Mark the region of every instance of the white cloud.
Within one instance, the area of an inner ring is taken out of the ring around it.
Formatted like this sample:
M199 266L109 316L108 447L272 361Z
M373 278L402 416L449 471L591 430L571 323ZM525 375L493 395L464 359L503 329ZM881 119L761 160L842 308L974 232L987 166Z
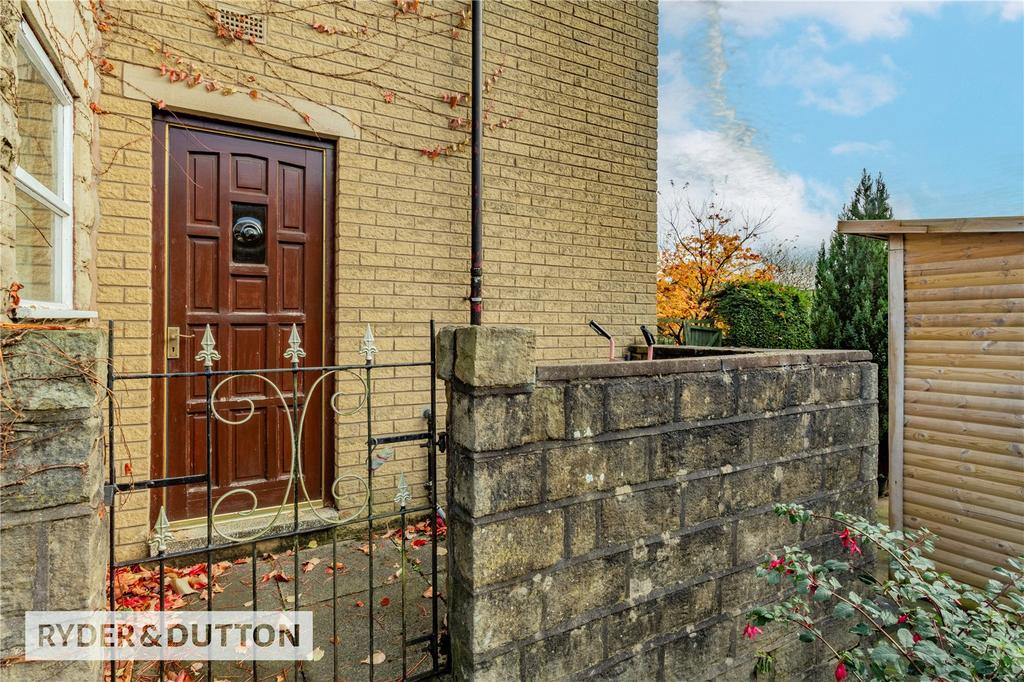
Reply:
M1010 1L998 3L999 14L1002 20L1012 22L1024 18L1024 0L1008 0Z
M702 56L697 48L690 53L701 56L709 77L707 86L697 89L687 80L681 68L685 56L676 52L665 54L659 74L659 188L662 213L676 198L701 203L714 191L718 192L723 205L753 219L771 213L772 238L795 240L800 247L815 248L834 229L841 198L833 188L794 173L783 172L755 142L756 131L738 116L727 97L724 85L728 69L717 5L703 5L702 14L692 21L707 21ZM698 111L713 114L713 124L701 126L695 124L693 114Z
M770 214L773 228L770 238L794 240L802 248L815 248L835 229L837 209L841 203L838 193L829 187L796 174L781 172L769 156L755 147L743 144L723 131L695 129L675 135L663 135L659 141L659 186L663 203L670 203L677 196L700 203L714 191L718 192L723 205L732 209L739 215L755 218ZM669 180L674 180L677 189L670 187ZM678 189L683 183L689 183L685 190Z
M853 141L842 142L837 144L830 148L830 153L834 155L862 155L879 154L887 152L891 145L887 139L879 142Z
M912 14L934 15L941 3L918 0L905 2L724 2L719 4L722 21L735 30L740 37L769 36L788 22L803 20L821 21L839 31L846 39L857 42L873 39L894 39L905 35L910 28ZM669 32L682 34L689 30L689 21L697 14L700 3L672 0L663 3L662 20ZM1018 11L1004 8L1003 13Z
M765 58L762 81L769 86L789 86L799 91L802 103L837 115L860 116L895 99L899 91L896 80L897 72L895 65L887 55L882 55L879 60L880 64L872 71L847 63L834 63L824 57L820 31L812 25L797 44L785 47L777 46L768 52Z
M658 127L663 130L676 130L690 125L689 120L700 98L700 93L688 80L683 71L684 57L680 51L673 51L659 56L659 86L670 81L671 87L660 87L658 99Z

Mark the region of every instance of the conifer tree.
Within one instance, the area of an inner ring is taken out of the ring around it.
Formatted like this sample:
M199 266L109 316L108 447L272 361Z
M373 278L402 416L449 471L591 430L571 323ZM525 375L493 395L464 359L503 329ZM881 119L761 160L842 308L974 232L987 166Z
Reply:
M815 282L816 286L811 313L811 324L815 345L820 348L869 350L879 367L879 472L882 477L886 476L887 464L888 290L888 258L886 242L858 236L835 233L828 244L822 244L816 263ZM865 168L850 203L844 206L839 218L844 220L892 219L889 194L881 173L873 180Z

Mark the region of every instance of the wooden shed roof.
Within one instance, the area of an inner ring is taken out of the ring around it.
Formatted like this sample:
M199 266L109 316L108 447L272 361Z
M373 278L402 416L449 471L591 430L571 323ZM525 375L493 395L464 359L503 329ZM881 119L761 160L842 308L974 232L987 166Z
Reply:
M872 220L838 221L837 228L840 233L870 236L880 236L894 234L974 233L997 232L1024 232L1024 216L1001 216L995 217L895 220Z

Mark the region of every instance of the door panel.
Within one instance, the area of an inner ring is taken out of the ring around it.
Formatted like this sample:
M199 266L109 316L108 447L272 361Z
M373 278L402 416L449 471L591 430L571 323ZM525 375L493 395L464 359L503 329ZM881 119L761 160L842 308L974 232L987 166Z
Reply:
M178 327L182 333L180 358L168 359L153 353L159 369L173 372L202 370L202 363L195 361L206 324L210 324L221 357L214 370L250 370L290 366L283 356L292 324L297 326L305 353L304 366L325 365L325 215L325 170L330 150L167 122L166 186L156 188L158 203L166 202L166 242L156 272L164 276L160 286L167 304L155 339L162 352L164 327ZM233 489L244 488L256 494L260 508L276 506L284 498L290 469L290 434L286 410L275 387L290 407L294 398L303 404L315 375L300 376L295 391L291 373L265 375L274 386L255 376L241 376L224 382L215 395L214 409L233 425L215 421L212 434L213 502ZM206 379L173 380L156 400L162 409L164 427L154 429L165 468L161 475L184 476L206 472ZM311 398L302 443L305 486L316 501L322 495L325 385ZM170 519L197 518L207 514L206 485L168 488L167 508ZM231 497L218 511L231 512L250 508L249 496ZM240 220L253 221L263 230L235 230Z

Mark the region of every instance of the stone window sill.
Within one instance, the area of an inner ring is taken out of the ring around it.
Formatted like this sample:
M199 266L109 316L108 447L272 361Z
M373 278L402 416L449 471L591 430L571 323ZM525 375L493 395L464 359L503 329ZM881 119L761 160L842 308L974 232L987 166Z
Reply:
M41 307L33 306L20 306L16 308L14 317L17 319L29 319L38 320L42 319L51 320L78 319L96 319L98 315L96 311Z

